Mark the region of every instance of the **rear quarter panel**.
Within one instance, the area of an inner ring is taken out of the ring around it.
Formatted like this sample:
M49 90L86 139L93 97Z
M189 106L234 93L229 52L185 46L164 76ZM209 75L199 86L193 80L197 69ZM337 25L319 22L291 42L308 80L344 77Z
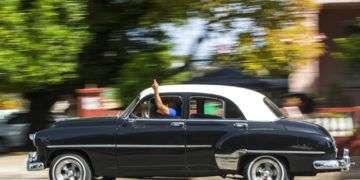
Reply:
M249 121L247 133L240 136L233 135L228 138L223 140L217 148L220 153L229 153L241 149L246 149L246 154L240 157L239 164L246 163L246 161L249 156L272 155L281 158L288 167L290 172L297 175L315 175L316 173L313 167L313 160L334 159L336 155L331 144L326 136L316 131L307 130L307 128L299 125L298 130L290 129L292 130L287 129L283 121L265 122L254 122ZM324 152L324 154L310 154L294 153L294 151L309 151ZM237 143L239 138L246 139L246 141L238 141L243 143L246 142L245 146ZM293 153L288 153L289 151Z

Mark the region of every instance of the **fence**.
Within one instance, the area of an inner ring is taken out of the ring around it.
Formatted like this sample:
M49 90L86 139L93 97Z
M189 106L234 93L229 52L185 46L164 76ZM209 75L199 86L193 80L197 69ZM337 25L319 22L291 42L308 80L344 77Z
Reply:
M305 121L312 122L318 124L322 126L329 131L331 135L335 138L337 145L339 149L349 148L353 156L354 155L360 155L360 115L360 106L355 107L331 108L320 108L316 109L316 113L341 113L346 115L343 117L328 117L310 118Z

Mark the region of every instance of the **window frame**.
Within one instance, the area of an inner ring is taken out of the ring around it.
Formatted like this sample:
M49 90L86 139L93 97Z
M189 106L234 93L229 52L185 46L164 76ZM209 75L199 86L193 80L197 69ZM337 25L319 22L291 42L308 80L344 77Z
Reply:
M263 100L264 103L271 111L278 119L280 119L284 117L284 115L281 111L279 107L272 101L271 100L270 98L266 97L264 97Z

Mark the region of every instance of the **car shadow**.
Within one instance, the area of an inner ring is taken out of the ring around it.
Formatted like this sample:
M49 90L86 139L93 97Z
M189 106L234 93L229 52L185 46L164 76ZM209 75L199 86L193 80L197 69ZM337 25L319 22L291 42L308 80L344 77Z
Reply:
M199 180L204 178L198 177L199 178L194 178L178 177L151 177L152 178L147 178L135 179L138 180ZM237 175L227 175L226 178L221 178L220 175L218 179L236 180L242 180L243 178L241 176Z

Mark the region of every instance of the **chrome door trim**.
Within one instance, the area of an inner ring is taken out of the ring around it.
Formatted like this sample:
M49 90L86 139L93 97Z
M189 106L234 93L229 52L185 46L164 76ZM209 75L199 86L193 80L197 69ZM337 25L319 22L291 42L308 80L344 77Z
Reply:
M158 119L154 119L138 118L140 119L134 118L130 118L126 121L133 121L131 122L142 121L157 122L171 122L178 121L185 122L186 119L180 118L170 118Z
M186 148L210 148L214 146L211 145L186 145Z
M49 145L45 147L50 148L209 148L213 146L211 145L155 145L157 144L150 145L132 144L118 144L120 145L112 144L100 144L86 145L78 144L74 144L72 145Z
M78 144L75 144L71 145L49 145L45 147L50 148L114 148L117 146L114 144L94 144L90 145Z
M246 123L250 122L248 120L234 119L211 119L201 118L198 118L194 119L188 119L185 121L190 122L205 122L209 123L214 122L235 122Z
M246 150L247 153L254 153L271 154L325 154L325 152L323 151L297 151L281 150Z

